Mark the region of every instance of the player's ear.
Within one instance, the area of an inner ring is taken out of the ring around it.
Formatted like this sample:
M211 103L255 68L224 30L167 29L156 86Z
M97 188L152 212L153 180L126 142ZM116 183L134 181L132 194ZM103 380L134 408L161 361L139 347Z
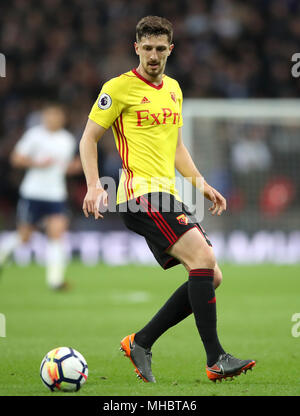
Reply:
M137 42L134 42L134 46L136 54L139 55L139 50L138 52L139 46Z
M174 44L171 44L169 47L169 52L168 56L169 56L174 48Z

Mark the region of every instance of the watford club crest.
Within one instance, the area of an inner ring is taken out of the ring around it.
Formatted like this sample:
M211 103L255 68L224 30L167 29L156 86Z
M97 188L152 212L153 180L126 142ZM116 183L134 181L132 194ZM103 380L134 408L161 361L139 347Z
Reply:
M176 218L179 223L179 224L183 225L187 225L188 223L188 219L186 215L184 214L182 214L176 217Z
M177 100L175 92L170 92L170 94L172 99L176 104Z

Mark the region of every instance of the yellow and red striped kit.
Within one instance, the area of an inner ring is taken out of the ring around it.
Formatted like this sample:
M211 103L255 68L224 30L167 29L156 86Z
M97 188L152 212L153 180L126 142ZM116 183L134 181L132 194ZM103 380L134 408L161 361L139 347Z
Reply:
M120 181L118 191L117 204L150 192L168 192L179 197L175 187L175 157L178 135L178 128L182 126L182 93L177 81L165 75L163 77L160 85L155 85L145 79L135 69L112 79L104 84L100 93L89 114L89 118L106 129L112 127L117 148L121 157L123 170Z

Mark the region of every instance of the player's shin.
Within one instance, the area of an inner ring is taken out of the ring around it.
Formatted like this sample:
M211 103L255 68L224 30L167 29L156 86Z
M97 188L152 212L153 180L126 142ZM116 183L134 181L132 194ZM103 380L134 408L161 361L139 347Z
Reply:
M213 281L214 275L214 269L194 269L189 272L188 290L190 303L193 311L197 327L207 355L207 364L212 365L224 351L219 341L217 334L217 324L216 301Z
M178 288L167 301L151 320L143 329L136 333L135 339L136 343L144 348L150 348L157 339L166 331L170 328L186 318L192 312L189 300L187 286L189 282L186 282Z

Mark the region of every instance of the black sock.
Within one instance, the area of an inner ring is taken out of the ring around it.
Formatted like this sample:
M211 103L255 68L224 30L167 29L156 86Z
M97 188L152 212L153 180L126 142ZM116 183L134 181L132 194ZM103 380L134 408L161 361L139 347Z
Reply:
M136 343L144 348L150 348L153 344L164 332L184 319L192 313L188 293L188 282L186 282L177 289L164 305L144 328L135 334L135 339Z
M220 354L225 353L218 339L217 332L217 325L216 302L213 282L214 274L214 269L192 269L189 274L188 291L190 303L195 319L198 330L206 351L207 357L207 365L212 366L217 360Z

